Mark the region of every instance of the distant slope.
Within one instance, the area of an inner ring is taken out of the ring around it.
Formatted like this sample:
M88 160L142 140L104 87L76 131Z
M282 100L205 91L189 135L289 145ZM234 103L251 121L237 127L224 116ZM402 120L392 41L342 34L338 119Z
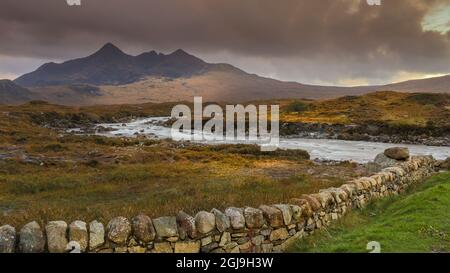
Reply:
M450 93L450 74L445 76L437 77L426 79L416 80L412 80L383 86L384 90L393 90L401 92L415 92L438 93Z
M36 98L35 94L31 93L28 89L22 87L9 80L0 80L0 104L18 104L23 102L26 101L32 100Z
M311 101L288 100L280 102L281 108L281 120L291 122L310 122L331 123L354 124L374 124L379 122L384 123L402 125L425 125L431 123L437 126L450 126L450 94L409 93L405 93L385 91L372 93L359 96L347 96L331 100Z

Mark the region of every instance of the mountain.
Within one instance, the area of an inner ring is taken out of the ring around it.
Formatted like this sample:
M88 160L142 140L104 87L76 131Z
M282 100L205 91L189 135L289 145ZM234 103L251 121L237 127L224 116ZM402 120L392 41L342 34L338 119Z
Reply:
M182 50L178 50L168 55L158 54L153 51L135 56L128 55L111 43L107 43L99 50L93 54L87 57L68 61L60 64L52 63L46 63L33 72L24 75L14 80L17 84L28 87L79 84L106 85L120 85L135 82L146 76L160 76L172 78L190 76L205 71L210 65Z
M412 80L399 83L391 84L383 86L386 90L393 90L401 92L416 92L439 93L450 93L450 74L445 76L437 77L425 79L416 80Z
M151 51L135 56L127 54L111 43L107 43L95 53L86 57L67 61L59 64L55 63L44 64L35 71L24 75L14 80L15 84L26 87L31 94L31 98L38 98L54 103L68 105L123 104L132 104L150 102L192 101L193 96L202 96L205 101L232 102L241 102L266 99L303 98L312 99L327 99L340 97L348 95L360 95L376 91L391 91L437 93L450 93L450 75L436 78L417 80L379 86L342 87L307 85L295 82L285 82L247 73L229 64L216 64L208 63L180 49L168 54L164 54ZM23 95L24 103L30 95L24 91Z
M35 94L34 94L27 89L20 86L14 83L13 81L9 80L0 80L0 104L14 104L21 103L27 101L32 100L36 98Z

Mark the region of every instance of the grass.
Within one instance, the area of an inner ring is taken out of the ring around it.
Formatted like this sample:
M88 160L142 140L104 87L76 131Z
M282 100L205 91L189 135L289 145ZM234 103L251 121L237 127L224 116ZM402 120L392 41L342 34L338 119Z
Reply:
M366 170L355 164L343 163L331 166L321 166L309 161L305 151L280 151L272 153L263 153L254 145L240 145L201 146L190 143L181 143L165 140L155 140L144 138L109 138L97 136L84 136L67 133L63 128L101 120L118 120L127 116L122 109L128 109L132 116L158 114L161 108L152 109L148 104L140 115L133 110L134 106L112 106L109 110L103 107L84 109L59 106L38 102L19 106L0 106L0 225L11 224L19 228L28 221L37 220L42 223L51 220L61 219L69 222L78 219L89 221L96 219L106 222L118 215L130 217L142 212L152 217L175 215L180 209L192 214L200 210L209 210L215 207L223 209L229 206L255 206L285 202L304 193L315 192L322 188L340 185L357 176L365 174ZM58 124L61 128L50 129Z
M279 101L281 110L280 117L281 121L286 122L306 122L352 124L368 124L376 123L394 126L419 126L423 127L432 124L435 126L449 126L450 112L448 108L450 105L450 94L435 94L384 92L376 92L360 96L348 96L335 99L317 101L283 100Z
M450 171L434 176L424 183L411 190L408 194L375 203L362 210L352 212L327 229L297 242L292 248L291 252L324 252L328 253L341 252L368 252L365 247L369 241L376 241L380 243L382 252L427 252L450 252Z

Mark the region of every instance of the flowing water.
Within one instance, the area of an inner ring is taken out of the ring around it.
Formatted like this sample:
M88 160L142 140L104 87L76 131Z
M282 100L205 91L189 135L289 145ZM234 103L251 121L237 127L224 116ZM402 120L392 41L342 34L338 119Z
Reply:
M423 145L397 144L384 143L360 141L348 141L342 140L320 139L290 138L281 138L279 147L283 149L302 149L309 152L312 159L333 160L350 160L361 163L372 161L376 155L384 151L386 148L398 146L407 147L412 155L432 155L437 159L444 159L450 156L450 147L427 146ZM141 135L148 135L159 138L172 138L171 133L171 128L161 126L160 123L167 120L167 117L153 117L138 120L127 123L110 123L97 125L107 128L111 128L111 131L101 133L101 135L109 136L113 137ZM208 144L214 144L225 143L224 141L209 141Z

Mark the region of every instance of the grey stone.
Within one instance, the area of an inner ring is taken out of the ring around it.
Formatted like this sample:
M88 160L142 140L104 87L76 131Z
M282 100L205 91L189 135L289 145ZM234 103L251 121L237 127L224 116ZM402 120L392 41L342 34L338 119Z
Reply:
M263 226L264 224L264 219L263 214L261 210L249 207L246 207L244 210L244 215L247 227L250 228L259 228Z
M156 234L151 218L146 215L142 214L140 214L132 218L131 222L133 234L136 238L139 241L143 243L147 243L154 240L156 235Z
M264 241L264 237L263 235L260 235L256 236L251 239L252 243L253 244L257 246L261 245Z
M180 237L183 241L186 237L186 235L193 239L197 237L197 230L194 218L186 213L182 211L181 211L177 214L176 219L178 226L178 231L180 235Z
M230 218L230 222L233 229L241 229L245 227L245 218L244 218L242 209L233 207L232 207L225 209L225 215L226 215Z
M214 243L211 243L207 245L201 247L201 252L205 253L209 253L211 252L215 249L219 247L218 243L216 242L212 242Z
M63 253L67 250L66 249L68 243L67 236L67 230L68 226L66 222L62 221L50 221L46 226L46 231L48 251L51 253Z
M176 217L158 217L160 218L153 219L153 224L155 228L157 235L157 237L164 238L170 237L174 237L178 236L177 226Z
M88 235L87 226L85 222L77 220L77 221L72 222L69 226L69 235L70 241L74 241L79 243L80 245L80 250L84 252L87 248L88 244Z
M259 209L263 211L264 218L265 218L268 223L272 227L279 227L283 225L284 221L282 212L278 209L277 208L264 205L260 206Z
M215 218L214 214L205 211L201 211L196 214L195 219L196 227L199 232L203 234L207 234L215 229Z
M40 253L44 251L45 244L45 240L44 235L41 228L37 222L33 221L33 222L26 224L20 231L20 237L19 248L22 253Z
M216 227L219 232L223 232L229 228L231 224L230 225L230 221L229 217L220 211L216 209L214 209L210 212L213 213L215 215L216 219Z
M394 166L398 164L398 161L394 159L387 157L384 153L380 153L375 157L374 162L375 163L380 166L381 166L381 168L378 169L373 169L376 171L380 171L381 169L382 168L385 168Z
M16 239L16 231L14 227L7 225L5 225L0 227L0 254L3 253L14 253L15 249Z
M130 222L124 217L119 216L113 219L108 223L107 228L107 236L110 241L116 244L121 245L125 245L130 235L132 230Z
M89 223L89 233L90 231L89 240L89 246L90 250L93 250L101 246L105 243L105 234L104 225L97 221L95 220Z
M293 220L297 223L303 220L302 215L302 210L300 206L295 205L291 205L292 216Z
M292 219L292 214L291 207L288 205L282 204L278 204L273 206L277 208L282 212L284 223L285 225L289 225L291 223Z
M201 246L204 246L209 244L213 242L213 240L211 236L208 236L201 239Z
M220 239L219 246L222 247L229 244L231 241L231 236L229 232L223 232L221 237Z

